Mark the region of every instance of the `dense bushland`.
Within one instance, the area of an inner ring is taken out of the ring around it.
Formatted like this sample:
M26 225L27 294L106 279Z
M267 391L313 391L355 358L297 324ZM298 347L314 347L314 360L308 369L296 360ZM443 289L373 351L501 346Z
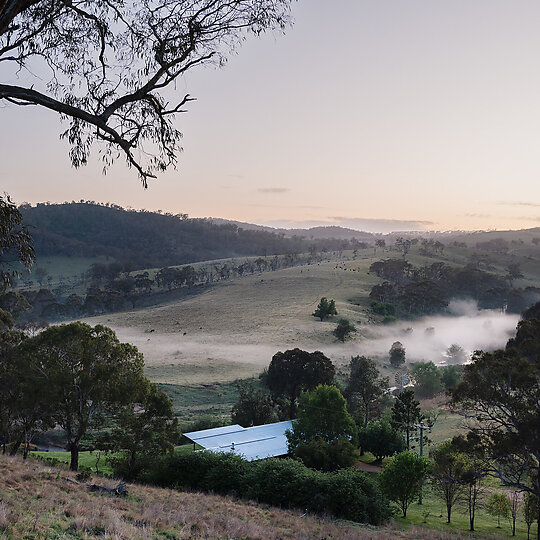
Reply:
M176 265L199 261L225 258L244 255L269 255L304 252L314 248L320 250L355 249L360 243L355 239L322 239L308 240L299 236L288 238L283 235L261 230L245 230L234 224L216 224L206 219L190 219L184 214L171 215L156 212L127 210L117 205L104 205L82 201L59 204L40 203L36 206L24 205L20 207L24 221L30 228L38 257L59 256L111 257L120 261L130 261L135 269Z
M194 452L163 456L148 460L139 469L137 479L153 485L235 495L239 497L286 508L298 508L364 523L378 525L387 521L391 514L389 503L380 490L375 479L360 471L350 468L331 473L325 473L309 469L300 462L289 459L268 459L255 462L248 462L238 456L226 453ZM116 472L122 473L124 463L120 460L115 463Z

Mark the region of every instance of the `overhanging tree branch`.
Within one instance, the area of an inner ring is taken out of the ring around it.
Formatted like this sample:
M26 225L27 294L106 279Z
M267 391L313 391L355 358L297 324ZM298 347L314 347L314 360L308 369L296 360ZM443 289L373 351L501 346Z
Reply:
M91 147L98 142L105 147L102 156L105 170L114 160L115 151L123 152L129 166L136 168L145 188L148 179L176 164L181 134L174 126L175 117L192 98L187 94L172 105L162 93L187 71L206 63L223 64L226 55L243 41L248 33L259 34L267 30L284 30L290 23L290 0L173 0L166 2L154 0L0 0L0 61L6 66L13 65L14 69L5 81L0 81L0 100L16 105L37 105L56 112L71 125L62 135L71 143L70 158L75 167L86 164ZM44 84L39 77L31 86L14 84L18 71L27 67L31 60L33 69L46 70L50 76Z

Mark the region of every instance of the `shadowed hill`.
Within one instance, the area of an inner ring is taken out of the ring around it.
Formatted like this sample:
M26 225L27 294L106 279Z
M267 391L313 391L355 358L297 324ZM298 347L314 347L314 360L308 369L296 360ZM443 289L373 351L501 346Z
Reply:
M264 230L249 230L240 228L235 224L217 224L205 219L188 219L186 215L161 214L153 212L126 210L116 205L103 205L86 202L58 204L41 203L34 207L29 205L21 206L24 222L30 227L38 258L50 256L97 257L103 256L131 262L134 268L157 267L239 256L258 255L270 255L302 252L310 249L347 249L355 246L355 240L333 239L308 239L298 236L288 238L281 234Z

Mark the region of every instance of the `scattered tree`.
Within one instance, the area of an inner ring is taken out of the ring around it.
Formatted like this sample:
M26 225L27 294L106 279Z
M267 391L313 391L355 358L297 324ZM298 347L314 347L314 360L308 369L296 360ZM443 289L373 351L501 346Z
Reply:
M389 353L390 364L394 367L398 368L406 362L405 358L406 354L403 345L398 340L392 344Z
M522 511L525 522L527 526L527 539L529 540L530 536L530 530L532 525L537 518L538 514L539 500L537 496L530 492L525 492L523 500L523 507Z
M389 387L389 379L381 377L374 361L364 356L356 356L351 358L350 365L350 371L345 392L347 398L350 405L353 410L360 404L363 412L363 427L366 428L370 420L372 412L378 409L386 392Z
M540 410L538 406L540 399L540 368L537 360L531 361L516 355L515 340L512 347L507 351L496 351L492 353L479 352L474 355L472 364L465 366L463 381L455 388L450 390L453 405L460 407L463 415L469 419L471 439L475 443L469 450L475 453L487 473L499 479L506 486L540 496L539 476L540 472Z
M346 406L346 401L337 387L325 385L319 385L313 391L302 393L299 400L297 420L293 424L292 430L286 431L289 453L301 459L307 466L324 470L332 470L340 467L352 465L355 459L358 432L355 422L348 412Z
M460 345L454 343L447 349L446 354L446 362L448 365L463 364L468 360L468 355Z
M147 455L159 455L173 452L174 448L180 437L177 420L174 415L172 403L169 397L154 384L146 382L139 391L139 397L132 396L134 403L119 408L114 413L114 427L100 443L100 447L117 452L125 452L127 458L126 469L123 476L129 481L133 478L140 456Z
M326 385L332 384L335 374L335 369L330 359L325 356L322 352L318 351L311 353L296 348L283 352L279 352L274 355L268 369L265 380L266 384L275 397L284 397L288 400L289 410L289 418L296 418L296 401L301 392L315 389L319 384Z
M402 437L397 431L393 429L389 422L382 420L370 422L370 423L359 432L359 443L362 449L373 454L377 462L381 462L384 457L390 456L402 450Z
M500 528L500 517L508 518L510 514L510 507L509 503L508 498L506 494L500 493L494 493L490 495L487 501L486 508L487 512L491 515L497 517L497 528Z
M268 393L260 389L256 389L252 380L247 381L242 381L237 384L237 388L239 393L239 399L233 407L231 417L233 422L241 425L245 427L270 423L277 420L277 417L271 397Z
M413 501L418 498L423 483L429 471L430 465L428 460L424 457L407 451L393 455L392 459L379 475L378 479L382 490L390 500L398 503L402 512L404 518L406 518L408 508Z
M414 391L416 396L421 399L430 398L441 392L443 388L440 371L431 360L428 362L419 362L414 364L410 370L411 376L414 382Z
M439 446L432 454L433 462L431 472L431 481L433 488L436 493L445 503L447 512L447 523L451 523L451 515L452 509L456 503L464 494L465 489L464 482L464 474L466 470L466 457L453 446L451 441L446 441Z
M337 311L335 306L335 302L332 298L329 302L326 297L322 297L315 311L312 315L319 318L322 321L330 316L337 315Z
M470 433L465 437L461 435L457 436L452 439L452 446L459 452L464 455L466 460L464 472L462 477L466 490L465 502L469 517L469 530L474 531L476 512L480 499L483 493L483 489L480 481L486 476L486 472L484 464L485 460L481 457L482 453L479 447L479 440L476 434Z
M410 447L411 434L415 433L417 429L416 425L425 419L419 406L419 402L414 399L414 390L406 389L396 399L391 412L391 422L392 426L395 430L405 434L405 446L408 451Z
M521 504L521 494L518 490L514 490L507 494L508 500L510 513L512 520L512 536L515 536L516 532L516 522Z
M93 419L97 419L100 412L114 413L119 407L133 405L134 396L140 395L138 390L147 383L143 373L143 357L133 345L120 343L112 329L99 325L94 327L78 322L70 324L50 327L35 337L26 340L22 346L23 352L33 359L31 369L36 375L36 383L48 393L46 397L53 407L53 420L65 430L71 456L70 469L76 471L78 467L78 459L81 441L86 434Z
M356 326L348 320L343 318L338 321L337 327L332 332L335 337L343 343L353 333L357 331Z

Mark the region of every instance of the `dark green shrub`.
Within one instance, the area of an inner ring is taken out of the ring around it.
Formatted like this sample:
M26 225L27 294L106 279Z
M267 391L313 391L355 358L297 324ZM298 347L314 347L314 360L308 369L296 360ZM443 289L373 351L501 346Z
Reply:
M223 453L219 454L204 451L163 456L147 462L137 478L151 484L167 487L206 491L224 494L233 493L240 497L280 507L297 508L377 525L384 522L390 515L389 504L375 482L365 474L354 469L344 469L335 473L326 473L310 469L297 460L273 458L250 463L235 455Z
M388 501L382 493L374 478L354 468L340 470L329 474L323 475L325 482L324 492L328 494L325 511L337 516L354 521L380 525L391 517L392 512Z
M378 315L389 317L395 317L396 313L396 309L394 305L390 303L379 302L377 301L372 301L370 305L372 312Z
M351 467L358 457L359 452L350 440L342 437L331 444L319 438L308 441L299 443L295 450L295 456L299 459L308 467L327 472L343 468Z
M251 463L247 477L246 497L277 506L286 507L303 507L304 503L313 494L314 480L317 473L296 460L288 459L278 459L272 458Z

